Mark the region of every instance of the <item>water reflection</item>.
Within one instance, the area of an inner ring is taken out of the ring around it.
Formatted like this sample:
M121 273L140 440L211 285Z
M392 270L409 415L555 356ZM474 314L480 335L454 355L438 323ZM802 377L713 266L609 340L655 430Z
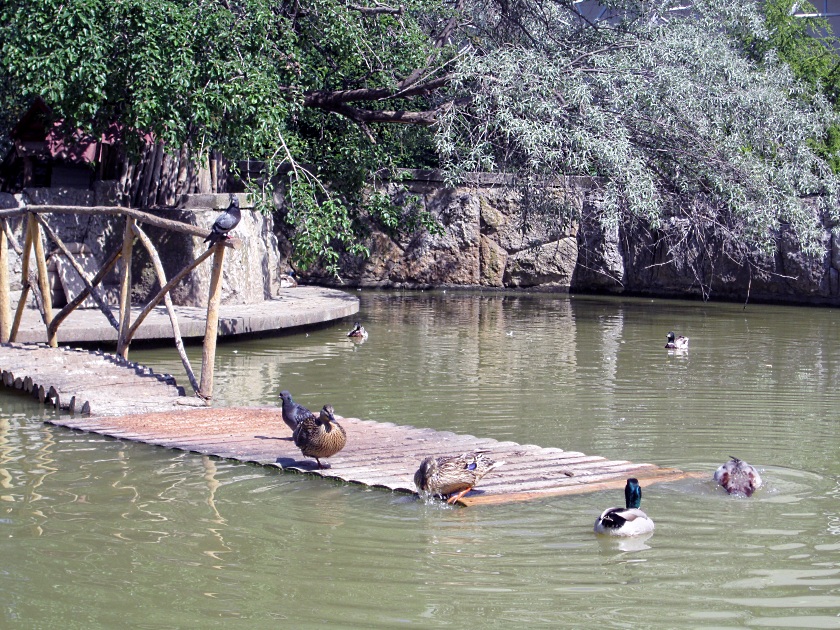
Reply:
M331 402L339 414L429 427L706 472L708 477L645 487L644 509L658 524L650 538L614 539L594 536L591 525L614 494L599 493L480 509L459 509L351 485L56 429L40 422L50 411L17 395L0 395L0 626L55 627L75 618L84 602L84 628L120 627L129 619L141 627L274 627L279 619L295 627L471 626L492 627L839 627L840 591L840 465L837 461L840 347L815 341L835 338L836 314L831 310L498 293L431 293L362 293L361 321L371 336L361 345L345 337L351 321L280 337L221 343L217 359L216 404L279 406L278 392L285 387L311 409ZM757 465L766 485L748 500L730 496L711 480L712 472L732 454ZM174 350L132 350L132 357L186 381ZM665 332L674 329L692 337L690 350L671 354L663 348ZM200 348L190 346L191 359L200 362Z

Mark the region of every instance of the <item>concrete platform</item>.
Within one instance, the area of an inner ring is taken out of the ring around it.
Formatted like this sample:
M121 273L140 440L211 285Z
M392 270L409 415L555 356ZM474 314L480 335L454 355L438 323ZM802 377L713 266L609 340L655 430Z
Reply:
M219 336L225 336L276 331L301 326L321 323L353 315L359 311L359 300L355 295L335 289L310 286L283 289L279 297L261 303L242 305L224 305L220 306ZM58 328L58 344L117 342L117 333L99 309L77 309ZM155 308L143 322L135 335L134 340L164 340L172 338L172 330L166 308L162 305ZM184 339L204 337L206 308L175 306L181 335ZM46 328L37 309L26 308L16 340L21 343L47 343ZM132 307L132 322L142 309ZM118 319L118 308L112 308L114 315Z

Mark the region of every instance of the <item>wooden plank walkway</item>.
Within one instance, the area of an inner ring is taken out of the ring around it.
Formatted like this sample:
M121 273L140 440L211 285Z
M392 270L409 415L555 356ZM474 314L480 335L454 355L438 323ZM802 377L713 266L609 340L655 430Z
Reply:
M578 452L515 443L389 423L337 417L349 436L344 450L327 461L332 468L319 470L314 461L303 457L292 441L290 431L282 421L280 407L186 409L112 417L64 418L48 421L55 425L143 443L318 475L328 478L401 492L414 493L413 475L423 458L429 455L455 454L474 449L487 449L497 461L504 460L505 464L483 479L475 489L458 502L463 505L496 504L623 487L627 477L636 476L643 486L695 475L675 469L661 468L653 464L611 460Z
M423 458L481 449L490 451L493 458L506 463L479 482L479 486L458 502L463 505L502 503L623 487L626 477L636 476L642 485L693 476L680 470L661 468L653 464L611 460L578 452L400 425L349 418L338 418L348 435L347 447L328 461L332 468L319 470L314 461L303 457L292 441L290 431L282 421L280 407L213 408L194 397L186 397L174 378L101 352L23 344L1 344L0 349L0 373L4 385L34 394L39 400L75 414L48 421L52 424L143 443L307 473L402 492L415 493L413 475Z
M113 355L98 351L64 348L51 348L42 344L0 344L0 373L3 385L32 394L40 401L74 414L120 415L174 408L175 405L204 405L198 399L185 397L184 389L179 387L171 375L157 374L151 369L136 363L126 362Z

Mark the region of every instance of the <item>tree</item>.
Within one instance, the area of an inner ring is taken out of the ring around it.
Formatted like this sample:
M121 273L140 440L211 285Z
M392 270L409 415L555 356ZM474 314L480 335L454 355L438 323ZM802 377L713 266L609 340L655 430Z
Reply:
M345 0L6 0L0 6L0 99L43 96L70 125L97 130L114 121L201 156L211 147L233 161L250 158L263 165L262 176L253 182L268 192L277 181L284 184L301 259L333 255L335 242L354 248L353 211L361 199L360 188L383 167L443 164L453 182L467 170L506 170L534 183L561 173L605 176L602 227L639 226L665 242L673 252L696 250L695 269L721 254L745 260L751 250L772 251L782 230L792 230L806 252L822 252L824 224L837 225L837 177L813 145L838 119L821 91L809 89L783 61L753 0L605 0L598 6L566 0L409 0L398 5ZM428 217L400 214L378 199L371 209L392 229L429 225Z
M449 171L496 169L520 173L525 179L563 174L606 176L605 204L598 220L602 226L638 226L664 242L673 256L686 255L700 280L709 261L724 255L745 262L752 251L772 252L782 230L791 230L808 254L824 252L824 225L838 226L837 177L809 144L838 119L826 99L798 80L772 47L749 51L760 58L750 58L742 43L748 38L768 42L766 23L752 0L701 0L683 3L618 0L601 3L607 13L599 19L582 14L574 2L539 0L489 1L473 5L476 45L459 57L451 95L472 95L468 107L446 109L441 116L437 145Z
M268 197L280 174L290 202L288 219L296 226L297 252L306 263L319 254L329 255L335 238L353 248L352 208L360 199L360 184L382 168L392 167L407 159L419 164L432 154L430 136L424 129L433 122L436 104L427 95L444 84L451 53L445 42L456 22L445 2L410 0L395 8L330 0L297 1L239 0L7 0L0 4L0 97L5 112L12 103L41 96L70 130L103 131L115 121L137 133L125 133L129 161L138 159L144 139L152 136L174 152L186 146L195 159L206 159L208 150L218 151L232 162L247 159L263 165L262 176L254 181ZM389 213L382 218L393 227L414 228L428 217Z
M748 51L752 51L752 57L759 62L772 50L776 51L779 58L789 66L797 79L803 82L813 94L822 94L832 105L835 111L840 111L840 43L834 35L827 19L817 17L799 18L796 13L816 15L815 8L808 3L791 0L769 0L760 6L767 20L768 34L766 40L750 39L745 42ZM840 126L836 123L828 126L822 137L813 139L812 143L817 153L828 161L835 173L840 173Z

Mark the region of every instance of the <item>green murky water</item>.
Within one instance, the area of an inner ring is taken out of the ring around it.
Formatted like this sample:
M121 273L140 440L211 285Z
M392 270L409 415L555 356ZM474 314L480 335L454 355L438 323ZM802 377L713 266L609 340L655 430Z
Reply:
M0 408L0 627L29 628L521 627L618 628L840 628L840 341L837 310L580 297L441 293L361 293L361 317L371 336L358 346L343 337L353 322L345 321L307 334L221 344L217 363L216 404L276 406L279 389L286 388L311 408L331 402L339 414L448 430L707 472L709 477L647 487L642 506L658 525L652 538L599 540L590 529L602 509L622 502L618 491L494 507L459 509L425 504L401 495L68 431L41 424L51 413L28 398L2 392ZM729 497L709 480L714 469L732 454L758 465L767 485L749 500ZM186 381L174 350L134 350L131 357ZM680 355L664 351L665 334L671 329L691 337L691 350ZM197 366L201 348L189 348Z

